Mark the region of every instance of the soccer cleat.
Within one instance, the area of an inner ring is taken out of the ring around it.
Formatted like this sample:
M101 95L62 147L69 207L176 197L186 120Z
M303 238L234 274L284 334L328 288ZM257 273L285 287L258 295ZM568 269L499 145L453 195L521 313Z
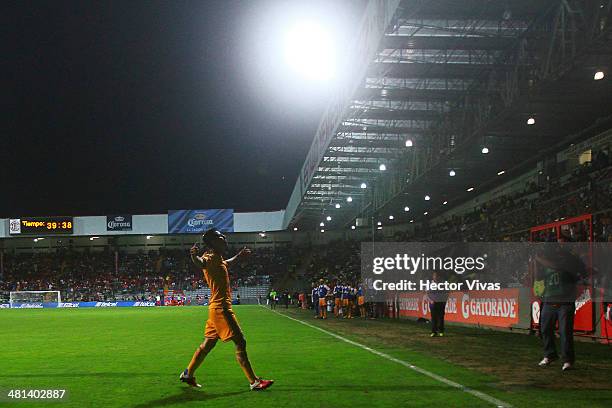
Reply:
M567 362L565 362L562 367L562 371L567 371L572 369L573 367L573 365L571 363Z
M432 336L432 338L437 336L438 334L434 332L433 331L430 335L431 338Z
M201 388L201 385L196 382L196 378L192 376L193 377L188 377L188 371L186 368L180 375L179 380L180 378L180 381L185 383L193 387L197 388Z
M258 378L254 383L250 384L250 389L254 391L259 391L268 388L273 385L274 381L272 380L268 380L260 379Z

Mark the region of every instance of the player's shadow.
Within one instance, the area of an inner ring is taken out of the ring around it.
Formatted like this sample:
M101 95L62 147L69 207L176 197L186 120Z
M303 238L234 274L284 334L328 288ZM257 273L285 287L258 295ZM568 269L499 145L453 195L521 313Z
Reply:
M249 390L245 390L232 392L223 393L209 394L204 391L188 388L182 388L182 393L171 395L160 399L144 402L134 406L131 408L137 408L160 407L176 404L185 403L192 401L209 401L217 398L234 396L249 392Z

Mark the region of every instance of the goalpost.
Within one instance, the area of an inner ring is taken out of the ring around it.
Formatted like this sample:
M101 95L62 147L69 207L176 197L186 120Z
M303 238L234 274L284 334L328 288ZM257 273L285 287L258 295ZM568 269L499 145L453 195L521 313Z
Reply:
M10 291L10 297L9 302L12 308L14 304L31 303L61 303L61 298L60 291Z

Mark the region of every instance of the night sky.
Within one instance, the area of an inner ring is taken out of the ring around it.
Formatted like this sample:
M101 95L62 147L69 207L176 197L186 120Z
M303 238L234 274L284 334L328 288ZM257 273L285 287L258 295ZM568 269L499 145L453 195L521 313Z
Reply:
M114 213L165 213L168 209L233 208L240 212L284 209L329 96L326 84L311 84L286 71L278 50L278 21L284 19L289 7L296 7L291 15L332 16L348 26L358 24L363 2L305 1L75 1L2 1L2 145L0 151L0 217L35 215L100 215Z

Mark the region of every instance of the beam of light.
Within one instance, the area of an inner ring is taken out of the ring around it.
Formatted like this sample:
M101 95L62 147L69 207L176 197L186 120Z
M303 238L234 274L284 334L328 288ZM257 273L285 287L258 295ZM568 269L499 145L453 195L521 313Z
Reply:
M303 77L310 80L325 81L333 78L336 69L335 62L336 51L333 46L334 42L330 31L321 25L314 22L301 22L292 27L286 34L284 50L285 52L285 60L288 66Z

